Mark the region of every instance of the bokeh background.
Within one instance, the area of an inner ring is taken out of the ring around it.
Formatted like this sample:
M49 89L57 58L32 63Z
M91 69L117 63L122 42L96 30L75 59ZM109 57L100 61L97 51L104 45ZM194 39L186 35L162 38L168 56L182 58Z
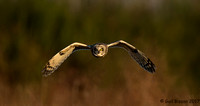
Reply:
M0 3L0 105L7 105L24 106L29 105L38 106L42 105L75 106L119 106L148 105L157 106L170 104L160 102L160 99L200 99L200 31L200 4L199 0L1 0ZM145 71L134 61L130 57L127 52L122 49L110 49L108 55L103 58L96 58L92 56L90 51L80 51L73 54L63 63L59 69L50 76L46 78L41 76L41 71L48 60L59 51L68 45L74 42L80 42L88 44L93 44L99 42L110 43L122 39L132 44L147 55L156 64L156 73L152 74ZM199 105L197 104L182 104L185 105Z

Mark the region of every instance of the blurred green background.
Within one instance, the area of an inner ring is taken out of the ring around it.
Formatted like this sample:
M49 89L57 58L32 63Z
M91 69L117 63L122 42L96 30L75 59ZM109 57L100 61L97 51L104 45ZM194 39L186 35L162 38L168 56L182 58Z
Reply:
M200 61L200 2L197 0L107 0L1 0L0 3L0 105L38 105L91 106L119 106L144 105L161 106L160 99L192 99L200 99ZM93 44L99 42L110 43L122 39L133 45L146 54L156 65L156 73L152 74L145 71L134 61L130 57L124 49L109 49L108 55L103 58L98 59L92 56L91 51L80 51L73 54L62 64L57 71L47 78L42 78L41 73L43 67L52 56L65 47L74 42L79 42L87 44Z

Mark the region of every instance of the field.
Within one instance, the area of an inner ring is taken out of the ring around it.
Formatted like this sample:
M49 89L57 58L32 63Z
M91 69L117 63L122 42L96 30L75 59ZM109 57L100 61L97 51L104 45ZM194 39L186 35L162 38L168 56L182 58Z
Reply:
M120 0L116 1L112 0L85 0L87 1L75 0L2 0L0 3L0 105L5 106L87 106L129 106L138 105L144 106L149 105L153 106L168 105L200 105L200 66L200 43L200 10L199 1L195 0L137 0L139 1ZM99 42L110 43L121 39L131 44L142 51L153 61L156 66L156 72L152 74L142 69L128 54L125 50L118 48L109 49L108 54L103 58L96 58L92 56L91 51L79 51L72 54L50 77L42 77L41 71L50 58L63 48L74 42L79 42L87 44L94 44Z

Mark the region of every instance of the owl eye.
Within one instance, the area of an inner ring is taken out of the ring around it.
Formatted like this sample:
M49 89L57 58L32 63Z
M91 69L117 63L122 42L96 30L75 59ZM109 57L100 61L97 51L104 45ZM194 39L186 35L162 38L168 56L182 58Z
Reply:
M93 49L96 51L99 49L95 48Z
M103 51L103 48L101 48L100 51Z

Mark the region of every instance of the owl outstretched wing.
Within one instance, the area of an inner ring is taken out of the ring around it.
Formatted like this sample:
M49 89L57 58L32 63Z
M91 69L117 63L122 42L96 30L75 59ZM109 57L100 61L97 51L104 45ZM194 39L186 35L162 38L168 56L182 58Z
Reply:
M42 71L42 75L46 77L54 72L67 58L74 52L80 50L86 50L90 49L90 46L89 46L85 44L74 42L76 43L73 43L60 51L49 60Z
M109 48L112 47L118 47L123 48L128 51L132 58L143 68L148 71L152 73L155 72L155 66L151 60L147 57L146 57L144 53L143 53L132 45L122 40L120 40L115 42L114 42L107 45Z

